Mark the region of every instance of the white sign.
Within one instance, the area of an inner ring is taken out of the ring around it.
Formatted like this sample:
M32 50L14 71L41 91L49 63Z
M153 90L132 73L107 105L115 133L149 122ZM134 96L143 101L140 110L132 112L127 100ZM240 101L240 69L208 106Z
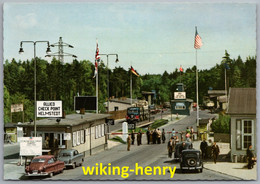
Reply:
M18 141L20 142L20 156L29 156L42 155L42 137L20 137Z
M62 101L37 101L37 117L62 117Z
M11 106L11 113L16 112L22 112L23 110L23 104L14 104L12 105Z
M186 92L174 92L174 99L186 99Z

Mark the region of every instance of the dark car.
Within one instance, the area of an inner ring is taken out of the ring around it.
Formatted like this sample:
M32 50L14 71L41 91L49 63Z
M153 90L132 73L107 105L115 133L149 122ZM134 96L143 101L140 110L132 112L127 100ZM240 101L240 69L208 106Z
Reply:
M183 149L184 150L190 149L193 148L193 144L191 142L179 142L181 143L177 143L175 147L174 158L177 162L180 158L181 152L181 147L183 143L185 143L185 145Z
M63 161L64 161L65 165L65 166L69 166L73 168L73 169L77 166L81 166L83 164L84 160L84 154L78 152L77 150L73 149L68 149L70 150L65 149L60 152L58 156L58 160Z
M183 150L182 153L180 160L180 167L181 171L188 170L197 170L198 172L202 172L203 170L203 163L201 159L200 158L200 152L199 150L191 149L186 149L188 150Z
M38 156L33 158L30 164L30 165L25 168L25 175L28 176L45 176L50 175L48 176L52 177L54 173L58 173L63 172L63 170L65 167L65 165L63 161L57 161L54 156L55 155L45 155L41 156Z

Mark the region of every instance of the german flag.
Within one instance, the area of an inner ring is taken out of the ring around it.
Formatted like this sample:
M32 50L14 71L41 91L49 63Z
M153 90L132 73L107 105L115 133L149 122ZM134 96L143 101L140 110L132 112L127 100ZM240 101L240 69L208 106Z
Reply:
M134 70L132 66L131 67L131 72L137 76L138 78L139 76L139 74Z

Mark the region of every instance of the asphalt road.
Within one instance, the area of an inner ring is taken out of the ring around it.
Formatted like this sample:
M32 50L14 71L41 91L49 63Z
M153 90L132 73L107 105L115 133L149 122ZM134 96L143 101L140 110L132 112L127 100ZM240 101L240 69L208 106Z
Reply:
M179 164L172 161L167 155L167 143L161 144L147 145L146 140L146 135L144 135L142 142L143 144L139 146L135 145L131 146L130 151L126 150L127 145L123 144L112 148L112 149L104 151L95 155L88 157L84 163L83 167L95 167L101 163L105 166L109 167L116 166L122 167L126 166L129 167L128 174L130 175L126 178L122 178L121 175L116 172L115 175L111 175L107 176L103 175L96 175L95 173L92 175L84 175L82 167L76 167L78 168L72 169L66 169L63 173L55 175L51 178L46 177L41 179L48 180L236 180L236 178L223 174L204 169L202 173L193 172L181 173L179 168ZM173 123L169 122L168 124L163 127L166 131L170 131L174 127L176 131L185 131L187 126L193 126L196 132L196 112L192 112L191 115L177 122ZM158 173L155 175L140 175L141 171L137 175L135 168L136 162L140 166L144 168L148 166L153 167L171 167L172 170L176 165L176 171L172 179L171 177L171 173L167 170L164 175L163 172L160 176ZM201 117L207 116L205 111L200 111ZM24 177L20 179L29 179ZM29 178L32 179L40 179L38 178ZM165 138L168 140L168 136Z

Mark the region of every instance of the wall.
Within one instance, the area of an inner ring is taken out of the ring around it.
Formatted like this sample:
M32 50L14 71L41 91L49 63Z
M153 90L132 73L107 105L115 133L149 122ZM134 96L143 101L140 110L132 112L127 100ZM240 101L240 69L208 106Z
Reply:
M230 143L230 134L220 133L214 133L214 141L217 142Z

